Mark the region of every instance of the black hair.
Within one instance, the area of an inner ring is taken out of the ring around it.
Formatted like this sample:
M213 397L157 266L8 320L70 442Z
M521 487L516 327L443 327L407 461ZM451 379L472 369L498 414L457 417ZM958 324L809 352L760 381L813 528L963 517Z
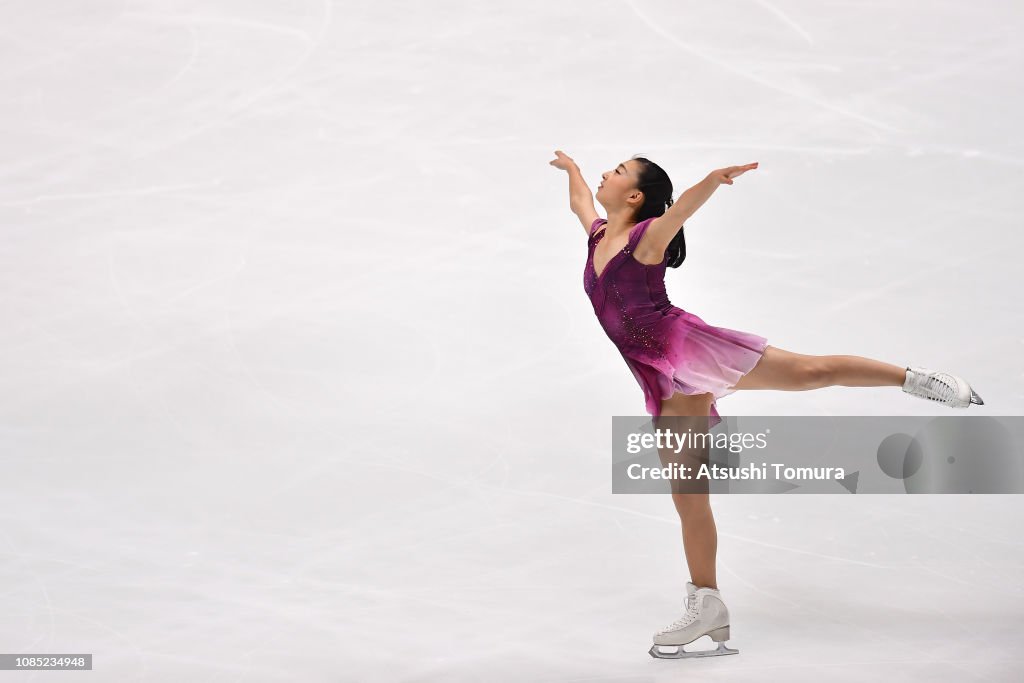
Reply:
M638 180L637 188L644 192L644 203L637 211L635 218L638 223L646 219L664 215L666 209L674 204L672 198L673 190L672 183L666 172L657 164L642 156L637 155L631 158L639 163ZM679 230L666 249L667 261L667 267L678 268L686 258L686 249L683 226L680 226Z

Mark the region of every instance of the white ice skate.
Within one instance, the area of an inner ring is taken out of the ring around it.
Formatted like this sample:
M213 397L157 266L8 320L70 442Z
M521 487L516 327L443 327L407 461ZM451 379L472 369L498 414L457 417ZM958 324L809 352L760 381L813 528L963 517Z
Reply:
M686 613L678 620L653 636L653 645L649 652L652 657L674 659L738 654L738 650L726 647L725 642L730 636L729 614L718 590L709 588L698 588L691 582L687 582L687 600ZM716 650L685 650L683 646L693 642L705 635L709 635L713 641L719 643ZM663 652L659 649L663 646L677 648L671 652Z
M935 372L921 367L907 367L907 371L903 391L914 396L939 402L954 408L966 408L972 404L983 405L984 402L965 380L952 374L941 372Z

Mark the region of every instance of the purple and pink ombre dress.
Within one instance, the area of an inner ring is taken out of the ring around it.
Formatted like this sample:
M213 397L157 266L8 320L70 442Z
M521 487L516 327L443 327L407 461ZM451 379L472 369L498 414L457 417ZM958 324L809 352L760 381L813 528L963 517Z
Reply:
M631 228L627 245L612 257L599 275L595 272L594 257L596 245L607 231L597 228L608 221L599 218L591 225L584 285L600 324L620 352L642 388L648 413L656 417L660 415L660 401L678 392L688 394L713 393L715 400L735 392L734 385L758 363L767 345L767 339L757 335L709 325L695 315L672 305L667 296L664 283L668 257L654 265L641 264L632 255L654 217L643 221ZM721 421L715 402L711 403L709 427L713 427Z

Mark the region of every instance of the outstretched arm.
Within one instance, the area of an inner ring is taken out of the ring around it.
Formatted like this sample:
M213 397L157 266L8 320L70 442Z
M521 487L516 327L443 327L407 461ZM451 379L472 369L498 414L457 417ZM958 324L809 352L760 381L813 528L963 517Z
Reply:
M688 218L693 215L722 184L734 184L732 179L750 170L757 168L758 162L742 166L735 166L713 171L704 179L684 192L674 204L666 210L665 214L652 221L645 235L645 241L650 240L653 249L662 254Z
M593 199L593 195L586 183L579 168L572 159L559 150L555 150L556 159L548 163L558 168L567 171L569 178L570 209L579 217L585 231L589 235L590 228L598 216Z

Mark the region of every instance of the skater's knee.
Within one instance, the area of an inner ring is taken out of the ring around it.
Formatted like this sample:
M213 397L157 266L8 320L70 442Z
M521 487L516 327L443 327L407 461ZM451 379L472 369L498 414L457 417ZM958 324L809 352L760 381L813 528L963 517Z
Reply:
M809 389L821 388L831 386L835 375L835 370L834 365L828 356L812 356L802 362L800 374L803 387Z
M710 503L710 499L708 494L700 493L674 493L672 496L676 509L684 525L687 519L694 519L712 514Z

